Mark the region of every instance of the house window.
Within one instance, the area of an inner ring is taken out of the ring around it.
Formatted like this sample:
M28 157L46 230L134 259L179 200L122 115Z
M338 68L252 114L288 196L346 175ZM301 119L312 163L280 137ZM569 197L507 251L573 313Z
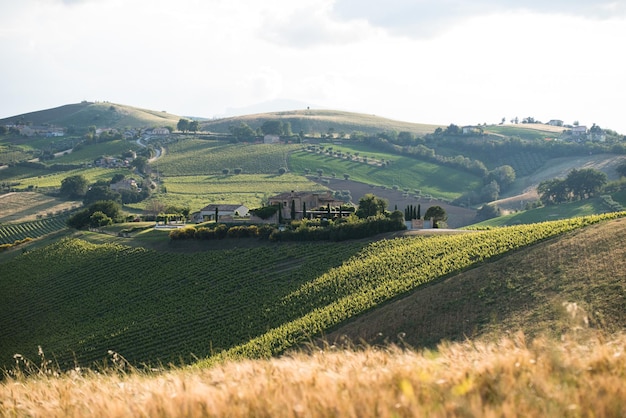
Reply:
M283 207L287 207L287 202L283 202Z

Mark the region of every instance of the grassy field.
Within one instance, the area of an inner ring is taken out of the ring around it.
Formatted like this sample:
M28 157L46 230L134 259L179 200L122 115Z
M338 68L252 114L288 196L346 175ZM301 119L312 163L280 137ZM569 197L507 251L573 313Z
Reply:
M165 156L158 161L158 171L165 176L200 175L218 174L227 168L232 174L236 168L242 169L242 173L255 174L277 174L281 167L287 168L287 158L290 151L301 148L301 145L259 144L231 144L213 140L188 139L180 142L168 144L168 151Z
M262 125L264 121L273 120L279 120L283 122L289 122L294 133L302 131L308 135L317 136L328 133L330 127L337 135L342 132L348 136L354 131L370 133L378 133L388 131L395 131L399 132L406 131L419 135L423 135L434 132L440 125L412 123L408 122L393 120L374 115L333 110L308 109L280 112L276 112L248 115L203 122L201 126L210 131L227 133L230 126L237 125L243 122L255 129Z
M46 162L46 164L93 164L94 160L100 156L107 156L118 157L123 153L130 150L137 150L139 147L135 141L123 140L114 140L116 141L111 141L81 146L80 149Z
M160 231L140 232L125 245L122 238L90 233L83 236L101 237L99 245L77 238L62 240L42 248L17 255L0 256L3 279L0 283L0 320L9 337L0 339L0 359L6 367L16 352L35 359L37 345L43 346L64 368L74 364L89 365L106 357L107 350L115 350L134 364L177 364L211 356L210 363L236 357L265 357L278 354L313 337L422 285L490 258L600 219L593 217L489 231L430 237L416 237L368 242L267 244L257 246L237 245L238 240L225 240L223 249L208 246L202 252L202 242L172 242ZM140 242L160 240L160 251L145 248Z
M542 207L529 210L524 210L484 221L471 226L473 227L495 227L534 223L580 216L585 216L607 212L608 208L603 204L600 198L595 198L574 202Z
M51 124L61 126L87 127L93 125L97 127L123 129L127 128L176 126L180 116L173 115L163 111L148 110L126 105L104 102L97 103L89 102L82 102L29 113L23 115L24 120L35 125ZM0 124L14 123L15 117L0 120Z
M274 174L231 174L227 175L219 174L195 176L175 176L163 178L163 184L168 192L154 197L159 200L170 204L187 205L194 211L198 210L210 203L231 204L243 204L250 208L260 207L272 195L292 190L307 191L320 191L326 189L303 176L291 173L286 173L282 175ZM130 206L140 208L146 205L141 203Z
M626 284L622 273L626 267L626 219L620 219L583 228L485 263L474 269L436 281L361 317L329 336L342 335L375 343L397 341L401 347L372 345L357 347L347 344L308 346L273 359L226 361L208 368L184 367L167 370L136 371L113 346L99 369L75 368L65 373L58 370L51 352L44 347L27 362L22 356L15 359L18 365L0 384L0 404L6 416L80 417L93 414L104 417L142 416L184 416L361 417L460 417L477 416L572 417L595 416L618 417L626 408L626 392L623 384L626 371L624 326L626 318L623 307ZM429 349L410 348L422 346L427 338Z
M304 174L306 169L310 169L311 175L315 175L318 169L323 169L323 176L329 177L334 173L338 178L342 178L344 174L348 174L352 180L391 188L396 185L401 190L407 189L412 193L419 189L421 194L451 200L456 198L466 191L477 187L481 180L477 177L462 171L407 157L377 152L366 146L350 145L333 146L333 150L360 154L360 159L364 156L378 160L392 161L391 165L383 167L358 161L343 159L338 157L306 151L295 151L289 157L290 171Z
M542 124L517 124L513 125L491 125L484 128L487 133L493 133L525 139L532 140L543 140L546 138L553 138L561 136L559 135L567 128Z
M12 223L36 220L40 216L46 216L49 214L56 214L82 206L82 202L76 201L68 201L62 200L39 193L33 192L16 192L3 195L0 195L0 223Z
M83 175L90 183L94 183L100 180L110 182L114 175L118 173L128 176L132 173L129 169L123 168L116 169L100 168L84 168L68 171L54 172L43 170L22 169L21 167L16 167L12 177L11 178L20 184L14 187L18 190L27 190L30 185L39 188L60 188L62 180L73 175ZM33 171L41 174L33 177ZM5 171L14 170L13 168L0 171ZM15 175L17 173L21 174Z
M432 346L443 339L461 341L478 338L494 341L521 330L529 339L544 336L557 339L572 328L592 328L610 335L623 331L626 324L626 275L626 218L579 229L564 236L522 249L504 257L424 287L409 295L361 317L327 335L329 341L334 342L346 337L356 341L378 344L384 341L409 344L417 347Z
M211 417L316 417L425 417L442 418L490 416L557 417L619 417L626 408L626 393L623 383L626 367L623 350L626 340L624 336L566 337L563 342L544 339L530 342L520 333L491 343L475 342L442 345L436 350L369 349L354 351L335 350L331 347L310 354L300 353L277 359L226 363L218 367L203 370L183 368L163 373L138 373L127 370L122 359L112 354L106 370L100 373L78 370L63 376L46 375L44 366L41 376L28 379L19 377L0 383L0 401L7 416L83 417L96 415L100 417L174 417L183 415L190 418Z

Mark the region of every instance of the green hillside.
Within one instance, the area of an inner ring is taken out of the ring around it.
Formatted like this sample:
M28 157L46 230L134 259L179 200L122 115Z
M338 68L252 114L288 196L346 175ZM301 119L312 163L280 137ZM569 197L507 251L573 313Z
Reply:
M302 131L307 135L318 135L322 133L326 134L331 128L337 136L342 132L348 136L354 131L372 134L385 131L405 131L420 135L433 132L440 125L404 122L366 114L332 110L306 109L308 110L299 110L248 115L219 119L200 123L204 130L221 133L229 133L229 126L237 126L242 122L247 124L253 129L260 127L265 121L274 120L290 123L292 131L297 134Z
M86 364L103 359L109 349L119 352L134 364L185 363L217 353L227 357L256 357L276 354L432 281L520 247L615 216L599 216L462 234L431 237L415 237L367 242L273 244L209 251L186 251L182 248L165 252L110 243L92 244L77 238L69 239L7 259L0 264L3 274L0 284L0 318L6 337L0 340L0 360L7 366L16 352L34 358L40 345L62 365ZM152 236L160 231L143 233Z
M584 228L555 239L526 248L468 271L438 281L394 302L354 320L328 334L328 340L333 342L346 336L353 341L377 344L382 342L407 344L415 347L436 345L441 339L462 341L479 338L493 340L522 331L529 340L541 336L560 338L563 333L588 327L609 334L623 331L626 324L626 218Z
M119 129L130 128L176 126L180 116L172 115L164 111L156 111L138 108L130 106L105 102L84 102L66 105L54 108L14 116L0 120L0 125L11 124L18 122L36 125L51 125L65 127L85 128L92 125L98 128L115 128Z

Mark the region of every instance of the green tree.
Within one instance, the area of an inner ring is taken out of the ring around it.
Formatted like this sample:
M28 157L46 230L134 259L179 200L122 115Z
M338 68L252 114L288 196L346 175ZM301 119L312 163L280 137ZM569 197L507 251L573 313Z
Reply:
M253 129L248 125L244 122L240 122L239 126L230 126L229 129L230 132L237 141L250 141L255 137L255 133Z
M512 185L516 178L516 174L514 169L509 165L504 165L496 168L490 172L487 177L487 181L490 182L494 180L499 184L500 191L505 191Z
M145 169L148 163L147 157L139 156L131 162L131 166L135 167L139 173L145 173Z
M61 180L60 194L65 197L72 198L77 198L85 196L88 189L89 184L87 179L82 175L74 175Z
M291 203L291 211L290 215L292 220L295 220L296 218L296 209L295 200L292 200Z
M113 176L111 182L109 183L113 184L117 183L123 180L124 180L125 177L124 174L118 173Z
M566 183L574 198L582 200L591 197L601 190L605 186L608 181L607 175L599 170L590 168L588 169L573 169L568 175L566 179Z
M372 194L368 193L360 199L358 204L358 208L355 213L356 216L363 219L371 216L375 216L384 213L388 205L387 201Z
M281 127L282 135L289 137L291 137L293 134L290 122L288 121L284 121L286 122L283 122Z
M99 201L103 201L108 200L112 201L121 202L121 196L118 192L111 190L108 183L103 181L100 181L90 187L88 191L86 192L84 197L83 202L86 205Z
M537 190L541 202L545 205L556 204L565 202L569 200L569 191L567 187L567 183L562 179L555 178L555 179L546 180L539 183Z
M443 222L447 221L448 216L445 210L440 206L436 205L436 206L429 207L424 216L424 220L432 220L434 229L439 227L439 222Z
M266 120L261 126L261 130L264 135L281 135L282 133L282 123L278 120Z
M177 124L177 129L182 132L185 132L189 130L189 126L190 122L188 119L180 118Z
M500 208L496 205L492 205L486 204L481 207L477 212L476 218L478 221L482 221L494 218L500 216Z
M626 177L626 160L622 162L616 167L616 169L617 173L622 177Z
M193 120L189 122L188 126L188 130L195 133L196 132L200 130L199 122L197 120Z
M90 226L94 228L110 225L113 223L112 219L104 213L100 211L95 211L90 217Z

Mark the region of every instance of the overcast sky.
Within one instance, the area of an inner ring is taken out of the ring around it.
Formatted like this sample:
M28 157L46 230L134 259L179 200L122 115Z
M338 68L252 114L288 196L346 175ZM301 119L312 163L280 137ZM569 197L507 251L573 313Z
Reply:
M626 117L623 104L626 97L626 56L622 47L626 42L626 0L504 0L260 0L0 0L0 118L86 100L118 103L189 116L210 117L249 112L257 103L274 103L272 110L289 110L308 106L368 113L410 122L465 125L531 116L538 120L561 119L568 123L595 124L626 134Z

